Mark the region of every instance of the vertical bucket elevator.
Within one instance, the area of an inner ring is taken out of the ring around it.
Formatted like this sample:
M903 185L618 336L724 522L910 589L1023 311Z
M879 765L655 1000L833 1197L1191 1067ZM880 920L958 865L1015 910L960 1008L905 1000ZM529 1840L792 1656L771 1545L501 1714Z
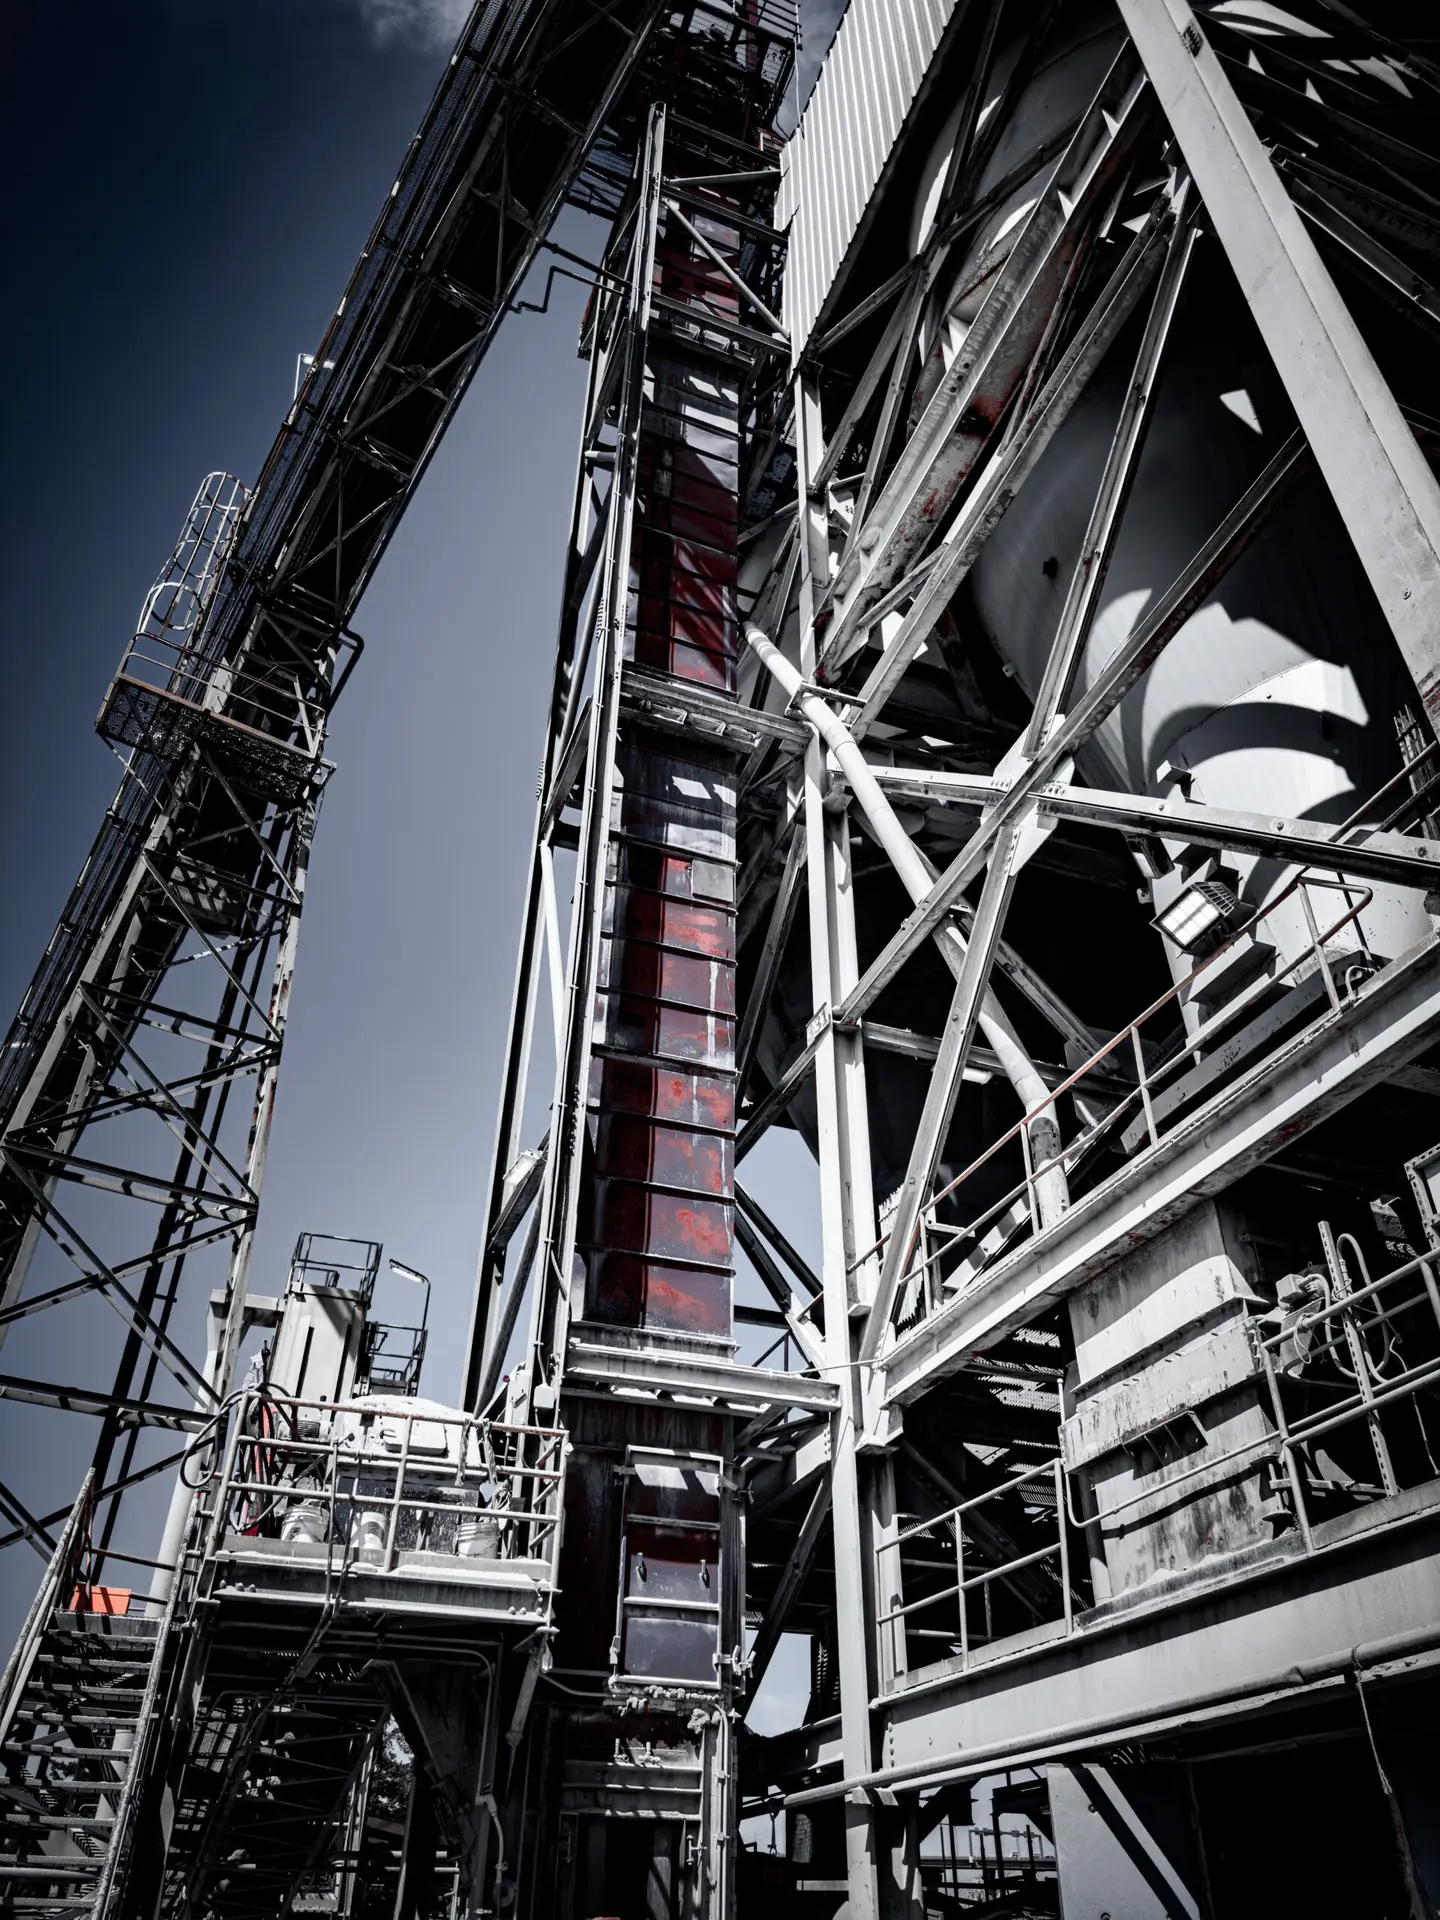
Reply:
M100 1425L77 1500L48 1515L0 1473L6 1536L46 1569L0 1686L0 1905L72 1920L965 1920L1428 1919L1440 1904L1440 884L1440 67L1423 25L1377 0L848 0L808 97L789 110L800 22L786 0L480 0L257 485L208 478L106 697L99 730L126 755L123 784L0 1055L0 1330L77 1301L114 1322L99 1384L7 1372L3 1397ZM333 705L360 656L358 601L470 376L545 248L586 279L586 393L492 1169L458 1403L419 1397L428 1330L375 1320L380 1245L303 1235L284 1290L256 1290L254 1235ZM130 1488L179 1471L159 1547L121 1527ZM565 206L592 216L588 260L549 238Z

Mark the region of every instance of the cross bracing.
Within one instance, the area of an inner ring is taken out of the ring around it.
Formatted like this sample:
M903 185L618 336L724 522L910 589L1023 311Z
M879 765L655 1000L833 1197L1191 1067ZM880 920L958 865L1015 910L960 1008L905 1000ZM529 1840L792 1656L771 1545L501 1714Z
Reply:
M580 192L613 219L581 345L590 361L546 748L466 1382L467 1404L521 1425L558 1421L571 1450L555 1619L516 1662L504 1706L515 1763L486 1812L528 1912L692 1914L800 1898L867 1916L925 1905L1048 1913L1143 1885L1141 1912L1250 1912L1278 1868L1241 1844L1219 1781L1345 1783L1373 1863L1351 1909L1425 1911L1431 1806L1414 1733L1434 1682L1437 1354L1434 612L1440 515L1425 344L1432 334L1437 74L1425 45L1375 7L984 2L939 9L918 64L886 51L857 0L788 153L770 133L784 24L718 6L689 13L613 117ZM212 1024L213 1063L159 1090L133 1065L127 1099L176 1126L194 1164L165 1176L19 1137L15 1174L47 1219L62 1183L110 1185L241 1236L258 1187L175 1113L250 1061ZM739 1718L788 1633L811 1648L806 1722L773 1741L747 1740ZM794 1130L818 1169L808 1230L772 1217L736 1168ZM818 235L839 128L866 180L853 232ZM184 1360L114 1266L110 1291L154 1368ZM766 1881L735 1845L739 1819L785 1812L784 1856ZM338 1788L313 1857L338 1891L351 1860ZM549 1130L526 1137L526 1087L550 1074ZM771 1304L732 1303L735 1240ZM91 1414L102 1397L35 1380L20 1390ZM852 83L904 73L912 92L868 104ZM773 1343L753 1366L735 1362L737 1324ZM140 1419L127 1376L107 1410L117 1430ZM15 1537L54 1532L11 1494ZM1318 1900L1316 1871L1290 1856L1283 1871ZM1082 1813L1110 1839L1077 1846Z

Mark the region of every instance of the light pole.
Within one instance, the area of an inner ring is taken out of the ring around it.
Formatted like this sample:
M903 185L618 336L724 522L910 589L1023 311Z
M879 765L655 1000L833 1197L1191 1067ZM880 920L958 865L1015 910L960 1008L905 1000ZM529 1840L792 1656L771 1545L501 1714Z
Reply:
M425 1274L391 1257L389 1264L390 1271L401 1278L424 1287L425 1293L420 1329L423 1335L427 1327L431 1288L431 1281Z

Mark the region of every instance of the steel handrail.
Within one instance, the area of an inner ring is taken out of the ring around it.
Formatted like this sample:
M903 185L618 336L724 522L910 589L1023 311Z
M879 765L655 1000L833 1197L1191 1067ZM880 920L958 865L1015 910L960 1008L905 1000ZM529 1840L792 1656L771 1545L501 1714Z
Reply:
M396 1567L400 1514L408 1511L442 1516L457 1523L490 1518L501 1528L512 1558L557 1560L563 1505L565 1434L559 1429L497 1423L476 1415L368 1406L363 1399L337 1403L284 1398L254 1388L237 1397L241 1412L230 1434L218 1490L209 1551L218 1552L227 1517L236 1504L263 1495L271 1513L281 1503L312 1500L324 1507L332 1541L342 1512L353 1526L357 1513L384 1513L386 1520L382 1559L386 1571ZM357 1434L358 1447L342 1446L334 1416L341 1411L404 1425L398 1452L376 1450ZM262 1405L288 1419L289 1433L244 1432L247 1411ZM439 1459L416 1454L413 1441L416 1425L440 1429L446 1436L446 1453ZM331 1421L329 1436L301 1437L298 1414L307 1410ZM540 1504L514 1504L519 1486L534 1483ZM409 1492L405 1481L424 1474L419 1492ZM536 1459L526 1460L527 1442L537 1442ZM297 1476L287 1484L276 1477L287 1468ZM452 1437L458 1450L455 1461L448 1456ZM380 1483L361 1487L361 1477ZM468 1464L473 1443L477 1460Z
M1063 1461L1057 1456L899 1532L878 1550L895 1552L900 1604L877 1616L877 1623L885 1626L951 1598L960 1599L960 1638L963 1657L969 1661L969 1637L964 1605L964 1594L1006 1579L1028 1567L1058 1556L1062 1614L1068 1632L1073 1624L1073 1607L1070 1589L1067 1530L1068 1500ZM967 1578L964 1571L961 1516L1032 1481L1047 1479L1054 1485L1057 1537L1052 1543L993 1567L985 1567ZM950 1585L907 1604L903 1597L904 1573L899 1551L902 1543L955 1521L956 1580Z
M1373 900L1373 889L1305 872L1294 877L1280 893L1180 981L1175 983L1052 1089L1047 1089L1046 1100L1030 1109L925 1204L925 1230L950 1235L949 1244L976 1237L1020 1198L1032 1200L1036 1183L1046 1172L1072 1164L1140 1105L1148 1106L1151 1092L1249 1008L1258 994L1282 982L1311 959L1317 960L1328 987L1332 1013L1339 1002L1324 945L1359 918ZM1360 898L1322 933L1317 930L1305 949L1276 974L1267 975L1199 1028L1181 1049L1150 1072L1145 1069L1139 1030L1291 897L1310 885ZM1031 1122L1092 1073L1128 1040L1136 1048L1138 1083L1109 1112L1041 1163L1029 1164L1028 1129ZM934 1219L934 1210L1011 1142L1018 1139L1027 1160L1023 1178L973 1221L956 1228ZM849 1264L848 1271L857 1271L888 1245L888 1231ZM946 1247L908 1266L903 1279L914 1278L945 1257ZM1159 1144L1160 1135L1151 1120L1151 1147Z
M51 1615L63 1604L64 1593L75 1577L82 1542L88 1546L92 1514L95 1475L93 1467L86 1474L65 1525L62 1529L0 1680L0 1749L5 1745Z
M1365 1318L1366 1327L1428 1304L1440 1330L1440 1304L1430 1285L1395 1304L1376 1299L1420 1271L1428 1281L1440 1254L1433 1248L1409 1258L1350 1293L1306 1311L1277 1332L1265 1334L1254 1320L1246 1322L1270 1392L1273 1430L1159 1479L1086 1521L1072 1512L1070 1480L1075 1471L1059 1456L907 1527L877 1547L877 1557L891 1551L896 1555L899 1605L878 1616L879 1624L889 1624L948 1600L961 1599L962 1619L959 1637L968 1660L968 1630L963 1617L963 1595L1061 1553L1065 1631L1075 1627L1068 1580L1067 1528L1081 1529L1095 1522L1111 1524L1138 1509L1168 1504L1195 1481L1217 1482L1228 1474L1274 1460L1285 1467L1295 1519L1307 1558L1317 1552L1296 1457L1327 1434L1411 1399L1440 1381L1440 1354L1426 1359L1392 1376L1359 1386L1317 1381L1309 1385L1336 1385L1345 1399L1294 1419L1287 1414L1279 1392L1274 1356L1300 1331L1332 1323L1356 1323L1358 1309L1373 1301L1382 1310ZM967 1577L964 1572L959 1524L965 1513L1053 1473L1057 1489L1057 1543ZM904 1570L899 1551L904 1543L933 1533L956 1523L957 1577L947 1586L913 1601L904 1600Z

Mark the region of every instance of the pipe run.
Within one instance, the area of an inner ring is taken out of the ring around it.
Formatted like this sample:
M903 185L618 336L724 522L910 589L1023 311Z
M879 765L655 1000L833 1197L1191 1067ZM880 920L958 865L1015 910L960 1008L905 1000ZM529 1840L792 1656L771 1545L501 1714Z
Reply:
M1404 1662L1433 1659L1440 1650L1440 1627L1432 1623L1302 1661L1261 1676L1205 1690L1169 1701L1147 1719L1134 1709L1063 1723L1030 1745L1014 1740L995 1742L800 1790L783 1798L787 1812L837 1798L932 1788L984 1777L987 1773L1033 1767L1186 1729L1190 1724L1353 1677L1358 1684L1368 1671Z
M872 831L917 907L929 895L935 878L930 866L903 826L865 758L861 746L822 696L807 688L801 674L759 627L746 627L746 641L838 763ZM1027 1115L1031 1165L1043 1167L1058 1156L1062 1136L1049 1090L992 990L986 990L978 1016L979 1026ZM1056 1163L1038 1175L1034 1183L1041 1227L1051 1224L1069 1209L1068 1185L1063 1167ZM947 966L958 981L966 950L966 940L955 925L947 920L935 931L936 944Z

